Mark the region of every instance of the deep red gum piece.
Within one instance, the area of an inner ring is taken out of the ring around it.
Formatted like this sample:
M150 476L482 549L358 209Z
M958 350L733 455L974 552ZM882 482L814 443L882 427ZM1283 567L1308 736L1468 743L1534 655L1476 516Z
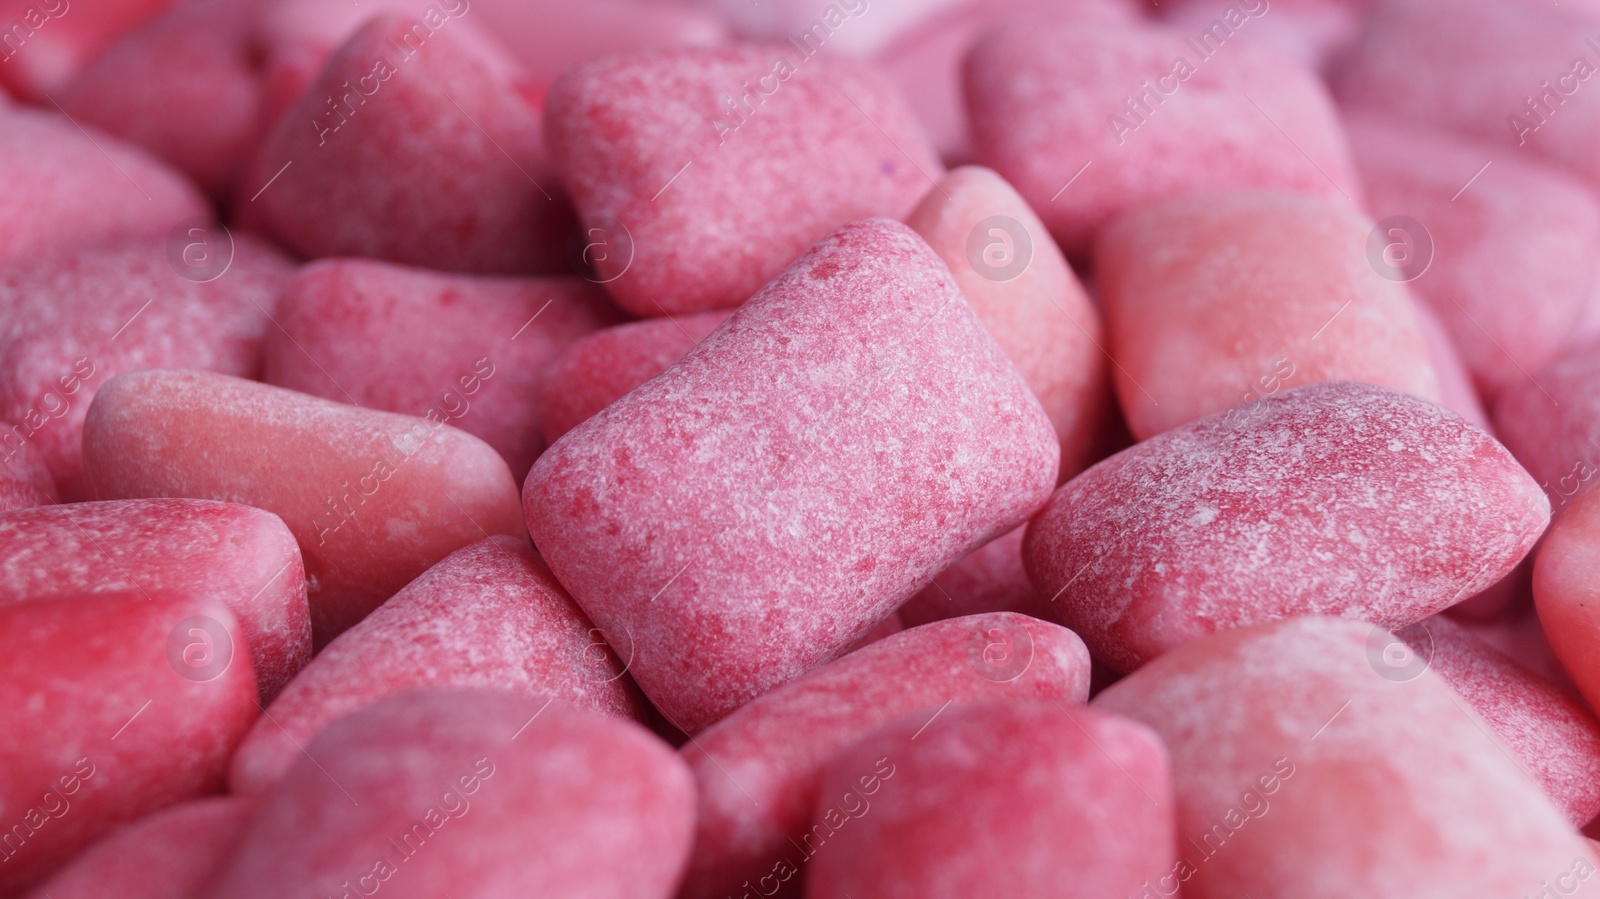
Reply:
M625 666L523 540L497 536L468 546L445 558L327 646L269 708L234 756L229 788L237 794L258 795L283 777L316 735L331 722L393 694L420 688L487 687L547 698L619 717L643 719L645 702L625 672Z

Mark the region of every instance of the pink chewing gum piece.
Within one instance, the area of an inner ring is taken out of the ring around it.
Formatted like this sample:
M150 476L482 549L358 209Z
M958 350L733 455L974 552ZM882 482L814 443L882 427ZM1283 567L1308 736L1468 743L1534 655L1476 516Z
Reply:
M1345 0L1169 0L1160 5L1159 14L1167 26L1199 40L1237 43L1254 51L1274 53L1298 64L1308 70L1317 71L1341 57L1359 38L1370 4Z
M120 136L182 170L214 198L226 198L261 134L261 73L252 57L251 28L264 0L186 0L99 56L72 84L61 105L72 118Z
M257 692L249 661L249 649L232 615L220 604L157 596L92 596L0 606L0 777L0 803L7 811L7 828L0 854L0 895L14 896L42 879L114 827L181 801L215 792L222 784L228 758L257 715Z
M1435 402L1441 397L1438 381L1406 287L1379 274L1364 252L1371 224L1345 203L1293 195L1237 192L1188 197L1142 208L1123 217L1099 236L1094 256L1118 396L1132 433L1141 440L1228 408L1256 402L1286 388L1346 378L1391 387Z
M1531 156L1521 156L1435 132L1360 116L1347 121L1355 161L1365 184L1372 216L1385 223L1400 215L1422 224L1422 235L1398 234L1396 240L1426 240L1433 262L1414 282L1414 290L1438 313L1484 396L1490 399L1545 367L1578 326L1600 281L1600 202L1585 182ZM1483 166L1497 155L1505 157L1492 169Z
M1239 189L1283 191L1348 202L1358 190L1333 104L1315 75L1273 55L1228 43L1215 46L1163 28L1059 22L1014 24L989 33L968 56L965 84L979 161L1003 175L1039 214L1070 256L1086 254L1096 232L1122 212L1155 202L1202 193Z
M330 58L317 77L272 129L240 184L241 221L271 234L307 257L362 256L442 270L481 274L536 274L564 267L571 216L546 161L539 120L508 75L476 53L474 42L461 35L472 26L441 13L439 27L389 14L372 19Z
M259 795L283 778L310 742L331 722L393 694L424 687L492 688L546 698L618 717L643 719L644 702L619 660L523 540L495 536L453 552L327 646L272 705L234 757L229 789L238 794Z
M529 402L547 367L568 344L620 319L600 289L577 278L516 279L444 274L368 260L324 260L305 267L284 292L263 350L263 381L317 396L408 415L437 417L484 440L499 451L519 481L544 447L540 404Z
M212 370L243 377L258 372L261 341L279 291L292 275L292 266L276 250L252 238L231 235L214 223L196 219L165 245L152 239L123 242L0 269L0 417L16 423L0 439L8 448L19 442L32 443L43 455L65 500L86 499L82 477L81 436L85 414L100 385L119 372L159 367Z
M1167 752L1154 732L1142 724L1109 714L1054 703L989 702L953 707L930 720L925 710L879 729L831 758L821 775L813 822L803 838L805 899L869 896L884 899L962 899L988 894L1026 899L1103 899L1136 895L1150 874L1174 866L1176 835Z
M0 3L0 23L5 23L4 42L0 44L0 84L20 97L48 103L50 94L65 88L90 61L171 4L171 0L5 0Z
M718 311L625 323L578 339L548 365L535 393L545 441L553 442L651 378L661 373L701 342L731 314L731 310Z
M205 198L178 172L113 135L79 130L65 116L16 107L0 109L0 171L9 187L0 194L0 265L31 263L43 257L117 239L144 236L164 237L185 220L209 216Z
M1591 341L1568 348L1534 378L1508 388L1494 404L1494 423L1509 449L1541 485L1558 514L1569 508L1576 497L1591 488L1600 469L1600 357L1595 351L1600 342Z
M1494 433L1485 405L1477 393L1470 374L1452 338L1437 314L1428 303L1416 298L1413 293L1413 309L1418 327L1428 351L1428 356L1439 383L1440 404L1459 415L1486 432Z
M1097 460L1112 402L1100 316L1042 223L1016 191L993 171L978 167L964 167L951 172L928 193L906 221L944 260L967 302L1022 375L1048 415L1061 443L1062 480L1068 479Z
M1401 631L1381 655L1385 672L1404 678L1424 666L1440 676L1490 728L1494 736L1508 747L1513 756L1565 815L1574 828L1581 827L1600 813L1600 723L1583 703L1543 677L1538 676L1449 618L1435 615ZM1401 639L1412 651L1397 653Z
M32 444L16 441L20 432L16 425L0 420L0 513L59 503L59 494L43 457Z
M122 899L199 899L200 892L240 842L251 807L248 802L230 796L194 800L143 818L121 828L84 850L48 881L26 895L28 899L102 899L114 883L116 895Z
M715 46L728 42L732 33L723 18L695 3L672 0L588 0L580 5L558 0L473 0L473 9L483 25L537 81L549 81L572 67L603 58L660 47Z
M908 627L979 613L1008 611L1031 615L1040 618L1049 618L1047 598L1039 595L1028 578L1022 559L1022 545L1026 529L1023 525L970 552L935 577L930 584L899 609L900 620Z
M1593 876L1597 862L1593 852L1437 675L1424 671L1388 676L1380 651L1393 637L1367 623L1330 618L1300 618L1218 634L1173 651L1097 696L1093 707L1138 719L1158 731L1171 755L1178 816L1179 861L1172 869L1151 871L1147 890L1137 896L1169 895L1180 881L1185 899L1230 899L1247 895L1327 899L1390 894L1422 897L1515 896L1538 893L1542 879L1570 881L1576 869ZM1562 895L1595 895L1592 885Z
M599 279L628 311L647 317L736 307L812 245L846 222L873 216L903 217L944 169L910 111L883 76L864 66L788 44L742 45L718 49L687 49L644 52L579 67L558 77L549 94L544 116L552 153L584 222L588 245L603 244L605 251L590 253Z
M744 38L773 41L788 40L833 53L859 56L872 54L931 16L963 4L963 0L772 0L758 4L735 0L700 0L732 23L737 33Z
M693 825L693 780L668 745L635 724L529 697L486 691L440 690L400 694L347 717L321 733L279 786L262 798L238 851L206 897L235 899L382 894L394 898L538 896L602 899L670 899L689 851Z
M120 375L103 387L86 421L84 443L89 486L95 496L108 499L174 495L248 503L278 514L297 539L304 557L314 639L322 647L448 553L489 534L525 534L510 472L492 448L468 434L428 420L362 409L278 388L211 373L154 370Z
M157 594L215 601L230 609L250 647L250 659L263 702L269 702L312 658L312 639L304 569L293 535L276 515L245 505L189 499L143 499L50 506L0 515L0 606L27 601L118 594L138 602Z
M675 726L693 734L744 703L835 657L962 554L1018 525L1047 498L1059 464L1059 447L1048 420L1022 379L971 311L939 258L908 227L880 219L847 225L815 246L680 361L572 431L539 458L524 487L524 506L534 541L559 579L613 644L638 647L631 674Z
M914 712L931 713L952 702L988 699L1045 699L1080 705L1089 695L1090 661L1081 640L1064 628L1014 613L994 613L934 623L901 632L821 667L747 705L691 740L681 751L694 772L699 791L699 817L695 851L681 899L709 899L739 892L742 881L754 883L778 870L804 864L797 844L810 822L824 766L835 753L878 726Z
M1108 459L1060 489L1029 527L1023 555L1031 579L1061 622L1081 634L1097 659L1126 672L1208 633L1299 615L1332 615L1369 620L1399 629L1498 582L1529 552L1549 521L1549 504L1530 477L1493 438L1436 405L1387 389L1345 380L1299 388L1167 432Z
M1591 707L1600 702L1600 493L1590 491L1579 497L1555 523L1539 551L1534 570L1533 590L1540 623L1553 651Z

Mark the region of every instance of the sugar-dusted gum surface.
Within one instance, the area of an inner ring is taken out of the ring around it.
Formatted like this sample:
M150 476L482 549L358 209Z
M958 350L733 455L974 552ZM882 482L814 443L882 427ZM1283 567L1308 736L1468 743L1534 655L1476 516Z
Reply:
M1070 256L1086 254L1096 232L1125 210L1183 196L1235 189L1286 191L1346 202L1358 192L1333 104L1316 75L1276 56L1227 42L1203 59L1184 33L1161 28L1060 21L1051 24L1020 22L993 31L976 46L967 60L965 87L973 123L977 160L1002 174L1041 216Z
M1501 153L1498 147L1368 116L1353 116L1347 123L1356 163L1365 184L1373 218L1407 215L1425 226L1435 250L1429 269L1411 285L1436 311L1468 365L1482 394L1491 399L1507 387L1527 381L1545 367L1576 329L1600 281L1600 201L1584 181L1530 155ZM1500 156L1498 164L1484 170L1485 163Z
M1059 490L1030 526L1023 555L1031 579L1061 622L1079 632L1099 660L1126 672L1205 634L1293 616L1329 615L1370 620L1395 628L1411 624L1501 580L1533 546L1549 521L1549 504L1533 480L1493 438L1439 406L1384 388L1344 381L1299 388L1168 431L1103 462Z
M261 342L276 296L293 272L289 262L264 243L243 236L231 237L217 225L196 220L181 252L199 253L219 261L232 252L224 271L174 260L168 245L152 238L120 242L0 270L0 417L15 423L0 439L8 447L19 441L32 444L43 456L65 500L86 499L82 475L81 428L90 403L102 383L120 372L160 367L205 369L245 377L258 371Z
M6 44L0 55L0 85L21 97L43 103L66 86L95 57L145 21L159 14L173 0L6 0L0 4L0 22L6 23Z
M1078 637L1061 627L1013 613L994 613L938 622L897 633L824 666L756 700L694 738L681 751L695 773L699 792L699 819L695 853L683 891L683 899L710 899L738 893L744 881L754 884L783 865L803 865L795 846L811 820L823 767L836 752L879 725L921 710L930 715L949 702L985 699L1055 700L1067 705L1082 703L1089 693L1089 656Z
M1374 382L1438 402L1441 390L1406 287L1381 276L1368 258L1365 245L1372 226L1346 203L1285 194L1234 192L1189 197L1134 210L1101 234L1095 250L1096 278L1107 320L1116 389L1131 430L1141 440L1202 417L1291 387L1341 379Z
M536 392L544 439L551 443L676 362L711 333L731 314L731 309L632 322L611 327L574 341L546 368Z
M670 899L689 850L693 824L693 787L689 772L668 746L638 725L531 697L486 691L440 690L398 695L345 718L319 735L279 787L266 796L248 826L242 847L206 896L216 899L273 899L286 896L342 896L348 891L410 899L451 895L461 897L540 896L603 899Z
M1150 887L1166 895L1180 885L1186 899L1284 895L1308 899L1391 894L1443 899L1467 896L1538 895L1544 881L1566 884L1564 895L1593 896L1600 889L1593 852L1437 675L1424 671L1406 681L1380 675L1380 652L1388 635L1367 623L1327 618L1301 618L1218 634L1174 651L1098 695L1093 707L1141 720L1159 732L1171 754L1178 814L1179 862L1172 870L1151 872ZM1577 870L1590 882L1576 889Z
M311 659L312 639L303 563L293 535L275 514L245 505L192 499L137 499L50 506L0 515L0 605L47 599L73 601L84 596L123 595L136 602L158 594L220 602L233 613L247 642L263 703L269 701Z
M113 135L79 130L65 116L19 107L0 107L0 174L9 186L0 196L0 264L24 262L109 240L142 236L165 237L180 221L209 214L203 196L181 174Z
M1548 494L1559 515L1569 508L1576 497L1593 487L1600 472L1600 355L1595 352L1600 343L1592 338L1566 349L1553 363L1530 379L1509 388L1494 402L1494 423L1507 445Z
M568 344L620 318L600 289L578 278L504 278L445 274L369 260L325 260L305 267L284 292L263 350L264 381L317 396L420 417L433 415L488 442L505 458L515 477L523 476L544 446L541 404L529 401L546 368Z
M737 307L811 245L845 223L870 216L903 217L944 170L909 108L882 76L867 67L823 53L807 58L792 46L740 44L724 48L651 51L598 62L566 72L552 86L544 113L551 151L591 238L615 250L596 257L598 275L621 305L637 315L648 317ZM736 112L741 101L752 111Z
M953 170L928 193L906 221L945 261L969 305L1023 376L1045 410L1062 444L1062 479L1070 478L1095 461L1102 431L1111 412L1107 357L1099 314L1039 218L1017 192L993 171L976 166Z
M234 757L230 785L232 792L257 796L283 777L318 733L335 720L396 693L427 687L492 688L545 698L619 717L643 718L643 699L625 674L624 666L523 540L495 536L452 553L326 647L271 706Z
M298 541L304 557L314 636L320 646L356 622L433 563L487 534L524 535L514 482L503 460L485 443L451 427L408 416L365 410L275 387L209 373L156 370L121 375L102 388L86 424L84 442L91 492L105 499L173 495L243 502L278 514Z
M630 673L672 723L693 734L749 700L836 656L963 553L1014 527L1041 505L1055 479L1060 454L1053 429L1025 383L963 300L943 263L909 227L881 219L847 225L815 246L682 360L562 438L537 461L524 488L524 506L534 541L556 575L613 644L632 642L638 650Z
M252 806L246 800L230 797L212 797L184 803L148 816L116 830L75 857L67 866L27 895L27 899L102 899L112 887L121 899L198 899L201 891L238 844Z
M472 27L440 12L441 25L419 40L414 29L427 27L395 15L382 15L368 22L330 58L317 77L271 131L239 186L243 222L260 227L305 256L363 256L443 270L487 274L528 274L559 269L567 253L566 232L572 218L546 162L539 120L508 75L475 51L476 43L461 35Z
M1551 529L1539 551L1534 570L1534 596L1540 622L1554 652L1591 706L1600 703L1600 493L1590 491L1577 498Z
M936 576L927 586L898 610L902 622L909 627L971 614L1006 611L1048 618L1049 597L1041 597L1029 579L1022 560L1022 547L1026 526L1021 526L968 553Z
M7 836L0 875L0 894L11 896L43 879L112 828L180 801L210 794L221 787L228 757L258 713L247 645L231 614L215 603L155 596L110 596L0 606L0 806L7 810Z
M978 895L1000 895L1022 899L1102 899L1137 895L1152 872L1170 870L1175 863L1175 826L1167 752L1152 729L1119 716L1052 703L985 702L951 707L929 722L927 713L909 715L871 733L831 759L821 774L812 825L804 837L806 899L871 896L883 899L964 899Z
M12 439L0 444L0 513L52 504L59 502L59 494L43 458L34 446L27 442L17 443ZM0 435L16 435L15 426L0 420Z

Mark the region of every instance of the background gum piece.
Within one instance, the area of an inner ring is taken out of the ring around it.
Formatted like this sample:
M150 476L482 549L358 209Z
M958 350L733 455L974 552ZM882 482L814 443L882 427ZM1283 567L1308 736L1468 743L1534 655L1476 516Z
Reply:
M1534 569L1534 594L1540 622L1553 650L1591 707L1600 704L1600 493L1590 491L1580 496L1556 522L1541 547Z
M1595 353L1600 341L1592 341L1566 349L1552 364L1527 381L1508 388L1495 402L1494 417L1497 433L1502 434L1507 445L1547 493L1558 515L1567 509L1578 495L1591 489L1600 470L1600 354Z
M52 506L0 515L0 606L27 601L118 594L139 602L157 594L220 602L232 612L250 646L250 659L263 702L268 702L311 659L311 631L303 564L293 536L276 515L250 506L192 499L141 499Z
M336 722L319 736L278 787L263 798L239 849L207 896L213 899L279 899L286 896L342 896L348 891L414 899L445 896L585 897L591 899L669 899L681 874L693 828L693 785L688 771L668 746L637 725L535 698L489 691L431 690L397 695Z
M702 733L681 750L695 774L700 793L698 835L682 899L715 899L738 891L743 880L755 883L786 859L798 864L790 839L798 840L809 823L823 766L833 754L877 726L920 710L930 716L950 702L983 699L1047 699L1078 705L1089 695L1089 655L1076 635L1056 625L1012 613L995 613L939 622L898 633L822 667L754 701Z
M961 899L985 895L1032 899L1103 899L1136 895L1152 872L1172 869L1176 839L1170 772L1165 748L1152 729L1117 716L1045 702L1025 703L993 701L952 707L930 722L926 713L909 715L877 730L833 757L821 774L812 826L803 839L805 899L844 899L855 896Z
M1427 348L1429 359L1439 383L1440 403L1484 431L1495 435L1485 405L1480 398L1458 350L1446 329L1430 306L1413 296L1412 306L1419 331Z
M954 170L928 193L906 221L945 261L969 305L1023 376L1048 415L1062 446L1062 480L1067 480L1098 459L1112 403L1100 316L1042 223L1015 190L994 172L976 166Z
M1185 899L1228 899L1246 895L1329 899L1390 894L1445 899L1449 897L1530 895L1583 862L1592 877L1597 863L1591 850L1437 675L1424 671L1385 676L1381 650L1391 636L1363 622L1303 617L1219 634L1180 648L1131 675L1096 698L1094 707L1142 720L1161 734L1171 754L1178 813L1179 866L1151 877L1164 894L1180 880Z
M101 389L85 427L86 468L91 492L102 498L178 495L245 502L278 514L298 540L304 557L314 636L319 646L352 625L428 567L456 549L489 534L524 535L514 482L502 459L486 444L454 428L407 416L371 411L222 375L159 370L123 374Z
M692 734L755 697L836 656L960 555L1019 524L1043 502L1055 478L1060 453L1048 420L1021 378L966 305L943 263L909 228L881 219L847 225L815 246L682 360L568 434L538 460L524 488L524 505L536 546L588 615L614 643L629 635L639 650L630 672L673 724Z
M1380 275L1365 252L1371 225L1346 204L1293 195L1239 192L1196 196L1151 206L1126 215L1100 236L1095 253L1097 282L1106 319L1116 389L1131 431L1141 439L1286 388L1339 379L1358 380L1394 388L1437 403L1440 387L1406 287Z
M0 421L0 458L0 513L59 503L58 492L43 458L35 447L28 443L17 443L3 438L17 435L16 426L4 421Z
M1391 390L1353 382L1331 382L1294 390L1172 430L1108 459L1060 489L1030 525L1023 558L1039 594L1058 597L1051 605L1056 618L1079 633L1100 661L1125 672L1207 633L1293 616L1327 614L1371 620L1396 628L1411 624L1499 581L1530 551L1549 521L1549 504L1527 473L1492 438L1440 407Z
M442 560L325 648L269 708L234 756L229 788L237 794L259 795L283 777L318 733L331 722L393 694L423 687L491 688L546 698L618 717L642 719L645 704L620 661L523 540L496 536L463 548Z
M586 65L563 74L551 88L544 114L552 152L591 239L607 245L603 260L595 253L599 277L623 307L645 317L737 307L814 243L847 222L872 216L903 217L944 169L911 112L886 79L868 67L822 53L808 57L790 44L741 44L724 48L652 51Z
M898 613L903 624L909 627L962 616L990 612L1017 612L1048 620L1049 603L1032 586L1022 562L1022 544L1027 527L1021 526L965 555L934 578L930 584L899 609Z
M68 85L75 75L100 53L170 4L172 0L5 0L0 3L0 22L5 23L7 40L0 55L0 84L19 96L41 101Z
M528 401L547 367L568 344L620 318L601 290L579 279L515 279L443 274L368 260L343 259L318 262L303 268L283 295L264 346L263 381L336 401L416 416L442 413L448 422L494 446L520 481L545 445L541 434L542 404Z

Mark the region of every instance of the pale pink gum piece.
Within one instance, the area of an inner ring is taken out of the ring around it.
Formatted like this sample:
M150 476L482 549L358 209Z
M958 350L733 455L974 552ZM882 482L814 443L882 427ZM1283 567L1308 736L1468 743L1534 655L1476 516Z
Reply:
M342 259L317 262L302 269L280 300L263 351L263 381L329 399L416 416L432 414L486 441L502 455L519 481L546 444L541 432L542 404L529 401L548 366L568 344L620 318L601 290L578 278L517 279L445 274L369 260Z
M67 866L27 895L27 899L103 899L112 888L119 899L199 899L200 892L240 842L252 806L244 800L231 797L212 797L190 801L156 813L118 829L78 854Z
M1510 387L1495 402L1493 412L1497 433L1546 492L1558 516L1570 507L1577 496L1589 490L1600 475L1600 355L1595 352L1600 342L1593 341L1566 349L1554 362L1528 380Z
M693 831L693 786L690 774L669 746L635 724L534 698L492 691L430 690L397 695L340 720L317 737L280 785L261 799L239 849L206 897L221 899L277 899L287 896L381 895L401 899L444 897L583 897L587 899L670 899L682 872Z
M21 107L0 108L0 171L9 187L0 194L0 265L32 262L40 258L112 240L149 235L163 238L182 221L210 215L204 197L183 175L123 140L88 128L82 132L63 116Z
M535 274L563 267L571 216L546 158L539 120L508 75L485 58L467 35L470 25L445 18L431 36L417 37L428 25L389 14L373 18L339 49L267 137L238 187L242 223L264 230L306 257L363 256L443 270L482 274Z
M174 495L242 502L277 513L297 539L304 557L314 636L319 647L352 625L418 575L451 552L488 534L524 535L515 484L503 460L485 443L459 430L418 418L357 408L279 388L210 373L156 370L120 375L102 388L85 425L84 446L90 492L103 499Z
M1494 433L1485 404L1478 394L1468 370L1451 336L1432 307L1412 293L1412 307L1417 325L1428 351L1428 356L1438 381L1441 404L1486 432Z
M1591 707L1600 704L1600 492L1590 491L1579 497L1555 523L1539 551L1534 570L1533 589L1539 620L1552 649Z
M1036 210L1071 257L1086 253L1096 233L1120 213L1158 201L1225 190L1252 189L1292 192L1348 203L1359 194L1338 117L1317 76L1277 56L1226 43L1207 60L1197 53L1183 33L1160 28L1063 22L1014 24L992 32L976 46L967 60L965 85L979 161L1002 174ZM1130 113L1123 102L1144 92L1148 80L1154 113ZM1174 72L1186 60L1194 73L1183 81ZM1132 131L1113 125L1115 115Z
M1091 663L1081 640L1064 628L1014 613L993 613L933 623L901 632L826 665L754 701L692 739L681 751L695 774L699 792L699 818L694 857L680 899L711 899L738 892L746 879L753 884L787 859L794 865L796 844L810 822L824 765L838 751L878 726L918 710L930 715L950 702L986 699L1052 700L1069 705L1081 704L1088 696Z
M59 494L42 456L32 444L15 442L15 426L8 422L0 421L0 513L59 503Z
M269 702L312 658L312 639L303 563L293 535L276 515L246 505L190 499L140 499L50 506L0 515L0 605L47 599L74 600L80 597L115 593L139 602L157 594L215 601L231 610L250 645L250 659L263 702Z
M1021 526L968 553L934 578L930 584L899 609L900 620L908 627L977 613L1008 611L1048 619L1049 598L1040 596L1028 578L1022 559L1022 547L1026 526Z
M0 84L18 96L46 104L49 95L65 88L92 59L171 4L172 0L5 0L0 3L0 22L5 23L5 43L0 46Z
M472 0L474 11L483 17L481 23L537 81L548 81L572 67L606 57L660 47L715 46L727 42L732 35L728 24L719 16L694 3L677 0L585 0L581 5L561 0Z
M203 266L193 269L163 241L143 238L68 253L0 270L0 418L15 423L0 438L5 447L31 442L43 456L65 500L86 499L82 475L81 433L90 402L104 381L124 371L154 368L206 369L248 378L258 372L261 342L279 292L293 274L292 265L267 244L242 235L229 236L219 225L193 220L179 252L207 253L217 260L232 247L231 261L220 275Z
M625 323L576 340L548 365L534 394L539 409L544 440L549 444L675 363L703 340L731 314L731 309Z
M1385 663L1398 665L1423 665L1440 676L1489 727L1493 735L1565 815L1574 828L1582 827L1600 813L1600 723L1583 703L1552 682L1533 673L1456 622L1437 614L1403 630L1385 650ZM1411 653L1394 653L1401 638L1410 646Z
M249 661L249 648L231 614L221 604L162 596L87 596L0 606L0 804L8 813L0 875L0 895L18 896L114 827L181 801L214 793L222 786L228 758L258 714L257 691ZM212 680L206 668L186 669L207 654L220 664L225 645L233 655Z
M643 719L644 700L625 674L625 666L523 540L495 536L452 553L327 646L268 709L269 718L258 722L234 757L229 789L238 794L258 795L280 781L314 737L331 722L393 694L419 688L492 688L555 700L618 717Z
M584 222L589 244L605 243L605 251L591 253L599 278L627 310L646 318L739 306L814 243L847 222L872 216L904 217L944 169L908 106L883 76L868 67L823 53L808 57L790 45L739 44L723 48L641 52L579 67L560 76L550 90L544 113L551 151ZM751 112L731 112L747 100Z
M1100 235L1095 252L1096 276L1106 320L1116 388L1127 421L1136 438L1145 439L1221 410L1254 403L1283 389L1344 378L1392 387L1437 403L1441 391L1407 288L1380 275L1366 255L1367 237L1373 225L1345 203L1293 195L1238 192L1189 197L1146 207L1128 214Z
M1018 525L1047 499L1059 462L1059 448L1048 420L1019 374L971 311L938 256L904 224L879 219L847 225L815 246L680 361L569 433L539 459L524 486L524 507L534 541L556 575L609 639L639 648L630 673L671 723L693 734L755 697L835 657L961 555Z
M1099 314L1041 221L1011 186L990 169L965 167L952 171L928 193L906 221L945 261L969 305L1023 376L1048 415L1061 443L1062 481L1095 462L1112 404L1105 340Z
M1123 672L1209 633L1300 615L1333 615L1370 620L1395 629L1416 622L1498 582L1530 551L1549 521L1549 504L1532 479L1494 439L1437 405L1384 388L1344 380L1299 388L1167 432L1108 459L1060 489L1029 527L1023 556L1032 581L1061 622L1079 632L1099 660Z
M1172 868L1176 839L1171 777L1165 748L1151 728L1118 716L1052 703L987 702L952 707L930 720L927 710L900 718L833 756L822 773L812 823L801 842L807 861L796 871L804 878L806 899L870 896L886 899L970 899L975 896L1004 896L1019 899L1103 899L1136 895L1152 872Z
M1480 391L1490 400L1507 387L1524 382L1546 366L1579 325L1600 277L1600 203L1586 182L1532 156L1502 152L1499 148L1358 114L1347 121L1353 151L1375 220L1403 214L1421 223L1431 236L1435 254L1427 271L1412 283L1417 294L1435 309L1468 366ZM1497 155L1500 165L1482 167Z
M758 40L805 42L831 53L858 56L870 55L932 16L963 5L964 0L769 0L755 5L743 0L699 0L726 18L741 37Z
M1593 875L1597 862L1590 848L1438 676L1425 670L1408 679L1382 676L1381 647L1391 636L1367 623L1329 618L1299 618L1216 635L1172 652L1097 696L1093 707L1143 720L1161 734L1171 754L1178 814L1179 863L1171 870L1151 872L1150 887L1167 896L1181 883L1185 899L1228 899L1248 895L1327 899L1388 894L1444 899L1537 894L1541 878L1570 880L1577 864ZM1596 884L1560 895L1595 896Z
M1318 71L1339 58L1359 39L1369 3L1337 0L1168 0L1160 5L1158 13L1166 25L1198 40L1209 34L1211 40L1277 54L1309 70Z

